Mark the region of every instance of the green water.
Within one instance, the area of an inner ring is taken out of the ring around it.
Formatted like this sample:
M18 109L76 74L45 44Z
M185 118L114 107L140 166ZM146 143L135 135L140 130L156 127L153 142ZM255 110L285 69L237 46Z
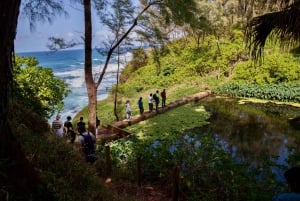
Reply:
M235 158L242 161L248 162L254 165L263 163L266 157L279 156L276 160L276 164L286 164L286 159L290 153L289 148L294 147L296 152L300 154L300 129L292 125L290 120L300 115L300 108L286 105L279 105L272 103L257 103L247 102L241 105L237 99L221 98L210 97L198 103L204 105L205 109L211 113L211 116L209 120L210 124L204 127L195 129L196 132L205 132L212 135L221 142L225 150L226 150Z

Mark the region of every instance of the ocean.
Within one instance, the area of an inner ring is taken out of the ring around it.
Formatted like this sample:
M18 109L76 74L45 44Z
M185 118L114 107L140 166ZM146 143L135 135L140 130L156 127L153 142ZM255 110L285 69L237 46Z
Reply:
M64 110L58 112L62 115L62 120L66 120L67 115L73 118L75 114L79 112L83 107L87 106L88 102L87 93L84 76L84 49L78 50L66 50L53 52L49 51L19 53L16 53L20 56L33 56L37 58L39 62L40 66L52 68L55 76L59 78L68 84L69 88L72 92L63 100L64 104ZM98 100L102 100L106 98L108 94L109 89L116 83L117 67L116 57L112 57L101 84L98 89L97 98ZM95 50L93 50L92 58L93 66L93 74L97 77L101 71L103 67L106 57L101 55ZM120 67L122 69L125 63L129 61L131 57L130 53L126 53L121 56L122 63ZM56 114L48 120L51 122L57 114Z

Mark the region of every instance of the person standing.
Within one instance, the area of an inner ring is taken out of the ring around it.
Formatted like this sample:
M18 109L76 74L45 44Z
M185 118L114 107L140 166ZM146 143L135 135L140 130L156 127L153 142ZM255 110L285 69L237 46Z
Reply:
M165 107L166 105L166 92L164 88L163 91L161 93L162 103L162 107Z
M125 105L126 113L126 119L130 119L131 117L132 112L131 111L130 102L131 101L127 100Z
M144 111L143 100L142 102L142 97L140 97L138 101L138 105L140 112L141 116L142 115Z
M300 166L296 166L287 170L284 174L284 176L287 182L290 192L285 193L281 193L277 195L272 198L272 201L300 201Z
M62 120L61 122L61 117L59 114L55 117L57 118L52 122L52 128L55 134L59 137L63 137L63 128L64 126Z
M75 140L76 135L74 130L73 127L71 120L72 119L71 116L68 116L67 119L68 120L64 122L64 127L66 130L66 132L67 136L71 138L70 142L73 144Z
M148 98L149 112L152 112L153 110L153 96L151 92Z
M77 124L77 130L79 134L82 134L86 129L85 122L83 121L83 117L80 117L80 119L78 123Z
M83 152L85 156L86 161L90 163L92 163L96 161L97 159L95 148L95 143L96 139L95 135L84 127L81 134L78 137L78 143Z
M158 112L158 108L159 102L160 101L159 98L159 92L157 89L156 93L153 94L153 98L155 102L155 107L157 112Z

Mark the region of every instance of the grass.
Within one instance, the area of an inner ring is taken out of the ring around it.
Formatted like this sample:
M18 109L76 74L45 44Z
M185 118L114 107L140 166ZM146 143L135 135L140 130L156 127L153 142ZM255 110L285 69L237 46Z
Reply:
M150 93L154 93L157 89L161 92L164 88L155 88L151 89L136 92L138 91L132 90L129 97L127 94L118 94L118 110L120 111L119 115L123 120L125 117L125 101L130 100L133 115L139 114L139 111L137 103L139 97L143 97L143 100L145 111L148 111L148 97ZM205 86L201 87L189 84L179 84L181 85L176 85L166 88L167 96L166 104L170 103L176 100L179 100L183 98L200 92L205 90ZM98 108L97 114L100 119L102 124L109 124L116 121L113 111L114 111L114 101L113 96L111 93L108 98L104 100L98 101L97 109ZM81 115L87 120L88 117L88 106L82 109L79 113L77 113L73 120L77 121Z

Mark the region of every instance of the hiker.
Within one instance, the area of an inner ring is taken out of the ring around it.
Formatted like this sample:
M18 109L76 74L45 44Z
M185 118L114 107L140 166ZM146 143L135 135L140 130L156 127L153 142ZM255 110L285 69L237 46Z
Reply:
M82 150L85 156L86 161L90 163L92 163L96 161L97 159L97 157L95 153L95 142L96 140L95 135L84 127L84 129L82 126L82 132L78 137L78 143Z
M143 114L144 110L142 98L141 96L138 101L138 105L140 112L141 116Z
M157 89L156 93L153 94L153 98L155 102L155 106L157 112L158 111L159 99L159 92Z
M85 126L85 122L83 121L83 117L80 117L80 120L77 124L77 130L79 134L82 134L84 130L86 130Z
M71 116L68 116L67 119L68 120L64 122L64 127L66 135L67 136L71 138L70 143L72 143L73 144L75 140L76 135L74 130L73 127L71 120L72 119Z
M162 92L161 92L162 106L163 107L165 107L166 103L166 92L164 88Z
M64 132L63 129L64 126L62 121L61 120L61 116L59 114L55 117L57 118L52 122L52 128L55 134L59 137L63 137Z
M153 96L151 92L148 98L149 112L152 112L153 110Z
M287 182L290 192L285 193L281 193L273 197L272 201L300 201L300 166L296 166L287 170L284 174L284 176Z
M130 105L130 101L128 100L127 100L125 105L126 113L126 119L130 119L132 114Z

